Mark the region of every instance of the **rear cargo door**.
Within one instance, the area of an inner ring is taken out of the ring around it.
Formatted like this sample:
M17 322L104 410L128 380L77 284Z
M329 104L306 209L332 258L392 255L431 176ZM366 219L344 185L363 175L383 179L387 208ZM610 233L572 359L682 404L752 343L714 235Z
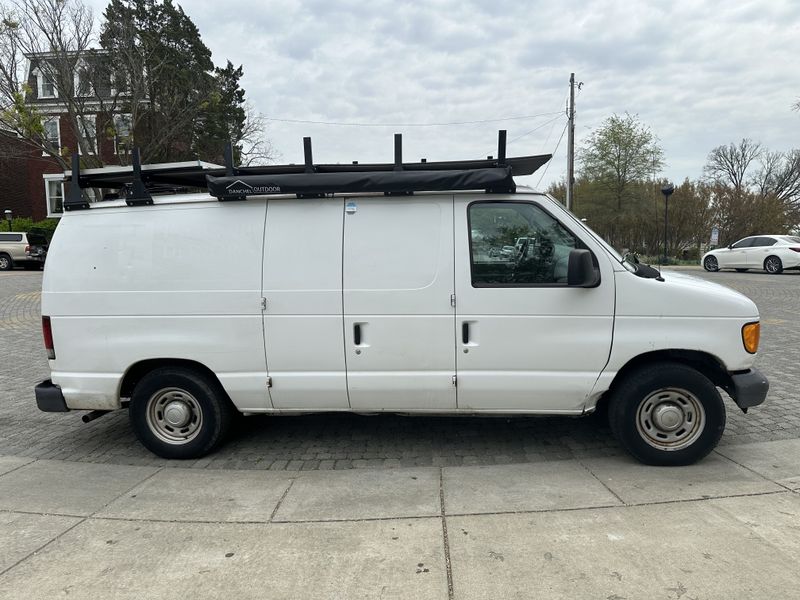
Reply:
M265 304L263 320L268 371L272 382L271 395L273 407L280 409L304 409L331 410L348 408L342 320L342 249L343 203L342 198L314 199L277 199L269 199L266 218L263 273L263 295Z
M453 217L453 196L442 195L418 199L411 197L354 197L346 200L344 222L344 259L343 280L345 349L350 404L353 409L364 410L431 411L448 410L456 408L454 330L456 312L450 301L454 290Z

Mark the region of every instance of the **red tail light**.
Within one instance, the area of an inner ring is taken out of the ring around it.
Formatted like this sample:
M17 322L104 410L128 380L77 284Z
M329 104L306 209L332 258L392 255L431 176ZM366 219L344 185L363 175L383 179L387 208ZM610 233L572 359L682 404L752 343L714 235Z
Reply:
M791 250L796 252L800 253L800 247L790 247Z
M49 316L42 316L42 327L44 343L47 353L48 359L52 360L56 358L54 348L52 332L51 321Z
M31 250L31 246L30 245L26 245L25 249L25 253L28 254L29 254Z

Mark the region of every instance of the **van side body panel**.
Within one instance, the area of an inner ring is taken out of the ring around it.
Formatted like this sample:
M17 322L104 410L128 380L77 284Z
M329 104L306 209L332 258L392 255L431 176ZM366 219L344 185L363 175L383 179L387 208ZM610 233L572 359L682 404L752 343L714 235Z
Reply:
M266 306L264 313L265 338L268 366L272 382L271 395L274 408L282 410L302 410L312 408L320 410L341 410L349 408L345 367L342 315L342 248L343 202L341 198L312 199L278 198L269 200L264 247L263 283Z
M97 208L64 216L53 239L43 282L42 313L50 316L57 359L50 361L53 382L62 388L69 409L108 409L120 406L119 391L122 378L131 365L146 359L183 359L201 362L215 373L236 406L242 410L269 408L261 310L261 257L266 201L255 200L244 207L206 201L167 206Z

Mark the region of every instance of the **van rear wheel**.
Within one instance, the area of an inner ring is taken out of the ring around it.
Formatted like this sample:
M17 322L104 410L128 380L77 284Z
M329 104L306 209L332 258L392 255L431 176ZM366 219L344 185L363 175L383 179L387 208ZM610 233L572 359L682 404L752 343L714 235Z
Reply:
M145 447L158 456L171 459L184 459L199 458L211 452L223 442L230 430L235 410L219 383L200 372L184 368L163 367L150 372L139 381L131 396L129 415L136 436Z
M724 430L726 419L724 403L714 384L699 371L679 363L658 363L643 367L628 375L612 391L609 413L609 422L612 430L623 447L638 460L649 465L674 466L691 464L705 457L718 443Z

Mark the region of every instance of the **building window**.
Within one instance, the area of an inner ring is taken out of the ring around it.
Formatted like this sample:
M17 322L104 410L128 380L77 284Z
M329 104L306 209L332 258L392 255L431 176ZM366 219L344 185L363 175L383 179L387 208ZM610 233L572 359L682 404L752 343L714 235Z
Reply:
M90 145L90 153L97 153L97 143L96 120L95 115L90 115L88 116L84 116L78 117L78 122L80 130L80 135L86 138Z
M130 81L128 75L123 72L118 72L111 75L111 95L115 96L119 95L124 96L130 95Z
M36 71L37 84L38 88L38 98L42 99L45 98L53 98L57 97L57 92L54 82L41 71Z
M91 74L89 69L84 62L78 64L76 71L74 84L76 97L86 97L94 95L94 91L91 79Z
M48 117L43 121L44 135L44 140L47 145L56 151L56 153L60 153L61 144L60 133L60 119L57 117ZM48 155L48 152L43 152L43 155Z
M63 211L64 187L61 175L49 178L45 174L45 182L44 180L48 212L48 216L62 215Z
M131 134L132 119L131 115L125 114L114 115L114 144L115 154L121 155L130 153L132 137Z

